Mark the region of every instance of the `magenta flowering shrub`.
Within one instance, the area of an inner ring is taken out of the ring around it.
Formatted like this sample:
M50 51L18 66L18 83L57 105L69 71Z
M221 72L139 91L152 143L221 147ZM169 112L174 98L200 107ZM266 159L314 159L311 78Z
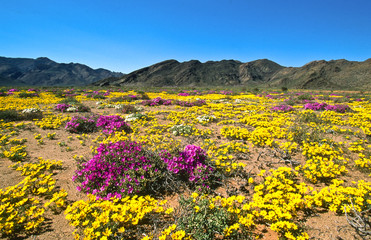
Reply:
M33 92L40 91L39 89L31 88L27 90L28 92L35 91Z
M171 105L172 103L170 99L169 100L165 99L160 98L162 97L158 97L150 100L143 100L141 103L142 105L147 106L152 106L167 105Z
M179 96L189 96L190 94L186 92L182 92L177 95Z
M66 89L65 88L64 93L69 94L75 94L75 89Z
M138 96L129 94L129 95L124 96L123 99L124 100L130 102L134 101L139 99Z
M272 111L276 111L287 112L292 111L295 109L292 106L283 104L284 105L281 105L275 106L271 108Z
M66 124L65 129L72 133L82 133L93 132L101 128L104 134L111 134L117 131L124 131L127 133L131 133L131 127L126 123L124 119L119 116L113 115L108 116L98 115L93 114L89 116L75 116Z
M103 93L98 91L94 91L91 93L87 93L83 95L90 98L99 99L103 99L107 98L105 96L109 95L111 93L108 91L105 93Z
M100 198L107 199L114 197L120 198L127 195L167 192L175 192L180 190L186 185L193 187L195 186L201 189L208 189L215 179L216 173L214 166L211 161L207 161L207 154L203 149L197 146L191 145L186 146L183 151L178 152L173 156L165 150L159 153L152 152L146 149L139 143L131 141L120 141L115 143L101 144L97 149L97 154L93 158L88 161L78 165L78 169L73 177L73 181L81 183L77 188L79 191L94 194Z
M316 111L325 110L325 107L328 105L325 103L321 103L316 102L312 103L308 103L304 105L304 109L312 109L310 110Z
M92 115L88 116L74 116L70 121L66 123L65 129L70 132L73 133L84 133L93 132L97 130L96 122L98 118L98 116L96 115Z
M320 103L314 102L316 103L308 103L304 105L304 109L310 109L316 111L323 110L336 111L334 112L344 113L348 111L351 111L351 108L347 105L329 105L325 103Z
M208 184L210 175L214 172L214 167L207 165L207 155L205 151L201 147L193 145L187 145L184 150L179 152L178 156L170 157L170 155L165 152L162 153L162 158L167 165L167 169L171 172L177 174L184 177L191 183L199 185L202 185L202 187L209 188Z
M94 194L104 199L109 199L112 197L120 198L124 195L137 194L143 191L148 187L147 183L151 182L158 171L153 164L153 156L138 143L129 141L120 141L115 143L101 144L97 150L97 154L93 156L93 158L81 165L73 177L73 181L77 181L82 184L77 189L86 193Z
M325 108L325 110L333 111L341 113L344 113L352 110L351 109L348 105L327 105Z
M223 90L219 92L221 93L219 94L229 95L233 95L233 91L229 91Z
M89 112L92 110L89 107L81 104L76 104L72 105L67 103L59 103L61 104L57 104L54 108L55 111L64 112Z
M204 100L197 100L192 102L188 101L185 101L177 100L173 103L176 105L183 106L181 107L186 107L201 106L206 105L206 101Z
M266 98L272 99L276 99L279 97L277 96L273 96L269 94L265 95Z
M72 106L72 105L64 103L60 104L57 104L54 108L55 111L65 112L68 108Z
M103 133L107 134L111 134L115 132L116 131L126 131L124 132L129 133L132 131L131 128L128 123L126 123L124 119L119 116L115 115L104 116L102 115L97 119L96 126L103 129Z

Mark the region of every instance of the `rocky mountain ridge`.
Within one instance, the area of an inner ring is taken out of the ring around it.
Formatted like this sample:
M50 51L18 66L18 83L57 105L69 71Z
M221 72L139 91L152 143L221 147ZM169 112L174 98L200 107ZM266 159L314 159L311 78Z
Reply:
M371 59L362 62L350 61L344 59L327 61L321 60L308 63L301 67L285 67L267 59L261 59L245 63L234 60L210 61L203 63L197 60L182 62L175 60L168 60L125 74L114 72L104 69L93 69L85 65L77 63L57 63L45 57L35 59L25 58L12 58L0 57L0 86L83 86L87 85L96 86L117 86L154 87L207 87L226 86L269 87L277 88L282 87L308 89L371 90Z
M87 85L102 79L106 79L110 77L122 77L124 74L109 71L101 68L97 69L93 69L85 65L77 63L57 63L45 57L41 57L36 59L26 58L14 58L0 57L0 85L3 86L82 86Z
M285 67L267 59L262 59L245 63L234 60L210 61L204 63L194 60L183 62L179 62L175 60L168 60L134 71L119 78L99 81L93 84L96 86L152 86L156 87L193 86L237 86L260 87L283 87L307 89L353 89L366 90L371 89L371 59L362 62L348 61L343 59L327 61L323 60L311 62L301 67Z

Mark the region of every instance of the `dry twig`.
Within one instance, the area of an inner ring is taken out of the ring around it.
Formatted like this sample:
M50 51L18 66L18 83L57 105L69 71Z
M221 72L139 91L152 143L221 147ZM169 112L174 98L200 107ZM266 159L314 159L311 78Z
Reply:
M371 236L371 225L368 219L365 215L365 213L370 211L371 209L371 208L361 212L358 212L354 207L354 205L351 198L350 200L352 207L354 217L349 216L347 212L346 206L344 206L345 215L348 222L356 231L361 237Z

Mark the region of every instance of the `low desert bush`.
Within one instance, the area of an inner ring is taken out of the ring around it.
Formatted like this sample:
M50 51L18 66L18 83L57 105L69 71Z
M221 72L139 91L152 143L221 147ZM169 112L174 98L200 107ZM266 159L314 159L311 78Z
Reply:
M40 96L36 93L30 93L22 92L20 93L19 93L18 97L21 98L29 98L38 97Z
M87 116L75 116L68 122L67 123L65 127L66 130L72 133L85 133L94 132L98 129L96 125L97 119L98 119L98 115L91 115Z
M1 110L0 113L0 120L3 120L5 122L19 121L23 120L23 118L21 114L15 110Z
M26 120L31 121L35 119L41 119L43 118L43 114L41 110L37 108L27 108L29 109L24 109L22 112L22 116L23 120Z

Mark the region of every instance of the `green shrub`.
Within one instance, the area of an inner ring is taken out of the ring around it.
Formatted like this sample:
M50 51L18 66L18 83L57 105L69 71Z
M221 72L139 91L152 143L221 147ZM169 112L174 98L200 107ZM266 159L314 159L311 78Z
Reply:
M59 102L59 104L64 104L62 103L67 104L73 104L71 105L76 104L80 104L80 103L76 98L72 97L68 97L64 99Z
M347 98L343 97L339 98L333 98L334 103L340 103L349 102L349 100Z
M23 118L21 114L15 110L1 110L0 113L0 120L3 120L4 122L21 121Z
M259 88L255 88L250 91L254 94L256 94L260 92L260 89Z
M77 110L77 112L90 112L91 110L88 106L81 104L76 104L75 106Z
M106 97L102 95L93 95L92 98L97 99L106 99Z
M295 142L300 145L304 144L302 143L305 142L318 142L322 140L323 138L323 134L316 129L314 129L306 125L302 124L296 124L289 128L289 133L292 137L294 142Z
M122 105L122 107L118 110L122 113L125 114L134 113L138 112L138 110L135 106L131 105Z
M293 106L297 104L296 100L291 98L287 100L284 102L284 103L288 105Z
M37 108L27 108L29 109L24 109L22 112L22 119L25 120L31 121L35 119L41 119L43 118L43 114L41 110Z
M319 117L318 116L315 112L311 111L305 111L301 112L298 119L300 123L301 122L308 123L313 122L318 124L323 123L323 120Z
M139 91L137 97L138 95L138 99L145 100L150 100L150 97L145 93L141 91Z
M66 96L64 92L59 90L59 91L54 92L55 97L60 98L65 98Z
M297 98L299 100L314 100L313 96L309 94L306 93L306 94L299 95Z
M40 96L36 93L30 93L22 92L20 93L19 93L18 97L21 98L29 98L38 97Z
M144 114L136 112L137 113L128 114L130 115L126 116L125 121L129 122L134 121L141 119L148 120L150 119L150 117Z
M179 125L175 125L172 127L171 127L169 131L172 132L173 135L178 136L178 135L189 136L193 133L193 129L192 126L188 125L185 125L181 124Z
M237 216L230 212L229 212L227 207L223 207L216 203L212 208L209 198L204 195L199 197L195 197L199 194L192 193L192 197L186 199L181 196L179 203L180 213L181 213L177 223L178 227L182 230L186 232L187 235L192 237L192 239L204 240L215 239L251 239L252 234L242 229L240 231L232 232L231 231L227 237L225 230L238 221Z
M124 98L122 97L117 97L113 98L110 98L109 101L111 103L123 102L124 100Z

